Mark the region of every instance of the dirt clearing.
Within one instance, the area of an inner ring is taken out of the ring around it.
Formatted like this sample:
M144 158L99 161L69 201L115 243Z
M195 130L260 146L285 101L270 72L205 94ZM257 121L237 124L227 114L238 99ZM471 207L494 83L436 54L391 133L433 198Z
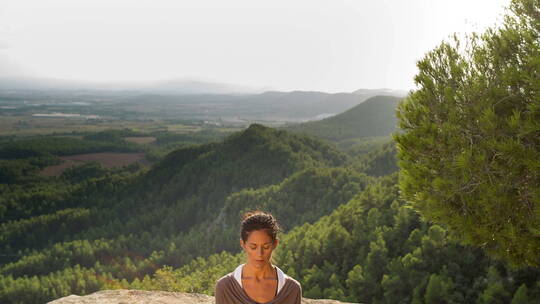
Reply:
M58 157L64 162L62 164L46 167L40 173L46 176L58 176L65 170L74 166L83 164L87 162L95 161L100 163L103 167L109 168L126 166L135 162L140 162L144 164L148 164L143 153L126 153L105 152L91 153Z

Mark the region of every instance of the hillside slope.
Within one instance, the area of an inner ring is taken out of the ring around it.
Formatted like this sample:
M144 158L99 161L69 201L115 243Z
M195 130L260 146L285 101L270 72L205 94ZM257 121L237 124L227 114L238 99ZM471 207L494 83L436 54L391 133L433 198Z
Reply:
M313 121L300 124L287 126L284 129L291 132L313 136L337 143L349 140L365 138L382 137L386 137L397 130L397 120L395 114L395 110L400 98L392 96L375 96L340 114L318 121Z
M286 273L302 283L303 297L333 299L350 302L373 303L509 303L518 295L532 301L540 299L540 269L531 268L515 269L487 258L480 249L461 245L454 241L447 230L443 227L422 221L416 212L398 197L397 173L377 179L346 203L339 206L331 213L313 222L297 226L280 237L280 243L273 256L276 264ZM223 252L204 258L199 258L177 269L165 268L158 270L152 279L132 282L129 288L156 289L185 291L195 288L194 292L213 294L214 280L234 269L240 263L245 262L245 254ZM274 198L263 194L261 199L271 204Z
M50 200L48 213L26 214L24 218L2 222L0 236L3 259L0 268L0 284L7 292L0 294L0 303L10 303L17 299L25 303L40 303L71 293L84 294L106 288L111 282L140 279L164 265L180 266L199 256L205 256L223 249L219 231L211 236L206 230L224 204L228 196L244 189L255 189L279 183L296 172L314 167L333 167L343 165L347 158L344 154L317 140L253 124L247 129L231 136L222 142L188 147L176 150L146 173L110 175L89 179L68 188L60 195L51 190L20 201L22 188L14 192L6 192L5 201L36 204L44 199ZM33 276L42 282L29 290L28 286Z

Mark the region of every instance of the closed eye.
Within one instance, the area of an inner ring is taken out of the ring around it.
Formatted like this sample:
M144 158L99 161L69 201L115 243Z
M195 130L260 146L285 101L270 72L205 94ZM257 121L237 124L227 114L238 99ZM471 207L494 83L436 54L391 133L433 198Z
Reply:
M263 247L264 250L268 250L272 247ZM251 247L252 250L254 250L258 247Z

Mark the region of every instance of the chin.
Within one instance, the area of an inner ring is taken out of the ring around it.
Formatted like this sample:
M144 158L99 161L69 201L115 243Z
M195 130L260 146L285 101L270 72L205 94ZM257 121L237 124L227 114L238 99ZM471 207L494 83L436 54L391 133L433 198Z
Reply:
M256 260L255 259L252 263L254 266L259 267L266 265L269 262L265 261L262 261L260 262Z

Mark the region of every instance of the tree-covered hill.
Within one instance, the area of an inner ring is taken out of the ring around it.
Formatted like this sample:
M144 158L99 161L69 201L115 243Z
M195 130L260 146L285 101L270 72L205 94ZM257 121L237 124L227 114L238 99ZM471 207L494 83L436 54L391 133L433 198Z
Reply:
M25 187L11 184L1 185L2 197L0 288L0 303L41 303L70 294L88 294L101 289L128 288L213 293L215 281L244 261L238 242L240 216L244 210L260 208L274 213L284 228L279 247L274 254L276 264L288 274L301 282L305 297L334 299L351 302L380 303L508 303L514 299L540 300L540 270L533 268L514 269L485 257L481 250L460 245L451 238L445 227L424 221L399 197L397 179L395 168L395 143L387 143L376 149L357 152L347 156L318 140L258 125L252 126L219 142L185 147L172 152L149 170L130 168L120 171L108 171L67 182L57 178Z
M91 219L88 229L80 227L72 233L82 233L86 238L113 237L121 233L138 233L173 224L173 227L163 228L171 233L175 230L180 231L209 218L215 209L219 208L228 194L248 187L255 188L279 182L296 171L313 166L334 166L343 163L346 156L328 146L311 139L294 135L257 125L254 125L244 131L230 137L223 142L190 147L177 150L147 173L122 180L106 177L88 180L76 186L70 186L74 190L61 196L54 196L55 190L48 191L51 195L39 193L35 200L30 197L17 203L27 203L29 206L20 206L8 197L2 198L18 209L34 206L36 200L51 200L56 202L49 202L47 210L50 216L66 208L83 208L90 211L88 215ZM24 248L28 249L24 240L32 237L19 238L14 236L7 238L13 241L3 242L3 247L13 251ZM35 213L26 213L25 230L33 230L33 225L29 221L33 215L47 216L43 210L32 207ZM15 227L23 223L18 219L4 223L5 231L11 231L10 227ZM61 239L53 239L34 242L36 247ZM140 225L140 222L147 222L151 216L150 225ZM25 244L22 248L18 243ZM11 194L18 197L16 192Z
M367 152L355 154L354 148L349 153L356 156L351 159L352 165L356 170L372 176L384 176L398 171L399 169L397 163L395 141L389 141L381 145L373 145Z
M520 286L527 286L529 299L540 299L540 271L534 268L512 269L499 262L489 260L479 249L461 246L451 238L445 227L425 222L400 198L396 173L382 178L365 189L347 203L340 206L331 214L323 217L314 224L305 224L294 229L285 236L276 258L286 272L296 275L303 284L306 298L329 298L368 303L509 303Z
M345 203L357 193L365 188L371 179L366 175L347 168L336 168L312 167L295 173L280 183L257 189L250 188L235 192L228 196L223 207L218 215L207 222L201 223L200 228L205 228L205 232L216 237L215 244L220 244L214 252L224 249L233 252L239 250L238 241L239 224L242 215L245 211L257 209L267 210L280 219L280 224L285 231L289 230L298 225L317 221L321 216L329 214L338 206Z
M330 214L323 216L317 221L297 226L280 237L280 244L274 254L278 266L288 274L301 282L304 296L308 298L328 298L344 301L369 303L533 303L540 298L540 270L535 268L513 269L500 262L490 260L480 249L460 245L452 239L445 227L422 221L416 212L400 199L396 173L373 182L346 203L339 206ZM211 255L207 258L198 258L179 268L164 267L151 276L125 283L124 287L198 292L213 294L215 281L244 261L244 254L233 251ZM262 194L273 190L261 191L260 202L272 203L274 197Z
M300 91L284 92L270 91L245 98L237 104L238 110L246 112L250 112L261 117L270 118L275 117L277 118L282 117L291 120L313 119L317 116L323 114L339 113L348 109L366 100L376 90L371 90L362 94L340 93L331 94L322 92L310 91Z
M318 121L313 121L300 124L287 126L285 129L295 133L306 134L338 143L347 144L347 141L356 140L361 138L386 137L397 130L397 121L395 111L400 98L392 96L375 96L340 114Z
M186 147L173 152L149 171L111 173L87 179L75 184L64 184L59 180L37 185L27 190L17 185L2 185L6 191L1 200L5 211L0 232L2 259L0 284L27 284L32 276L39 276L40 280L52 280L59 271L65 276L88 271L120 280L132 280L152 273L163 264L180 266L199 256L205 256L221 250L224 243L219 233L212 238L205 233L219 210L223 209L228 196L243 189L255 189L279 183L296 172L313 168L329 168L345 164L347 156L320 141L253 124L247 129L231 136L222 142ZM70 288L36 293L37 298L26 302L37 302L67 293L84 293L103 287L89 283L84 289ZM366 177L337 172L333 174L320 173L327 181L333 176L344 175L343 183L351 184L349 196L360 189ZM312 215L312 221L331 209L330 205L338 203L329 196L323 202L327 207ZM304 203L298 201L298 208L307 208ZM39 204L45 202L47 208L40 208ZM301 184L315 189L316 185ZM15 213L11 212L12 207L19 211ZM67 284L66 280L57 284Z

